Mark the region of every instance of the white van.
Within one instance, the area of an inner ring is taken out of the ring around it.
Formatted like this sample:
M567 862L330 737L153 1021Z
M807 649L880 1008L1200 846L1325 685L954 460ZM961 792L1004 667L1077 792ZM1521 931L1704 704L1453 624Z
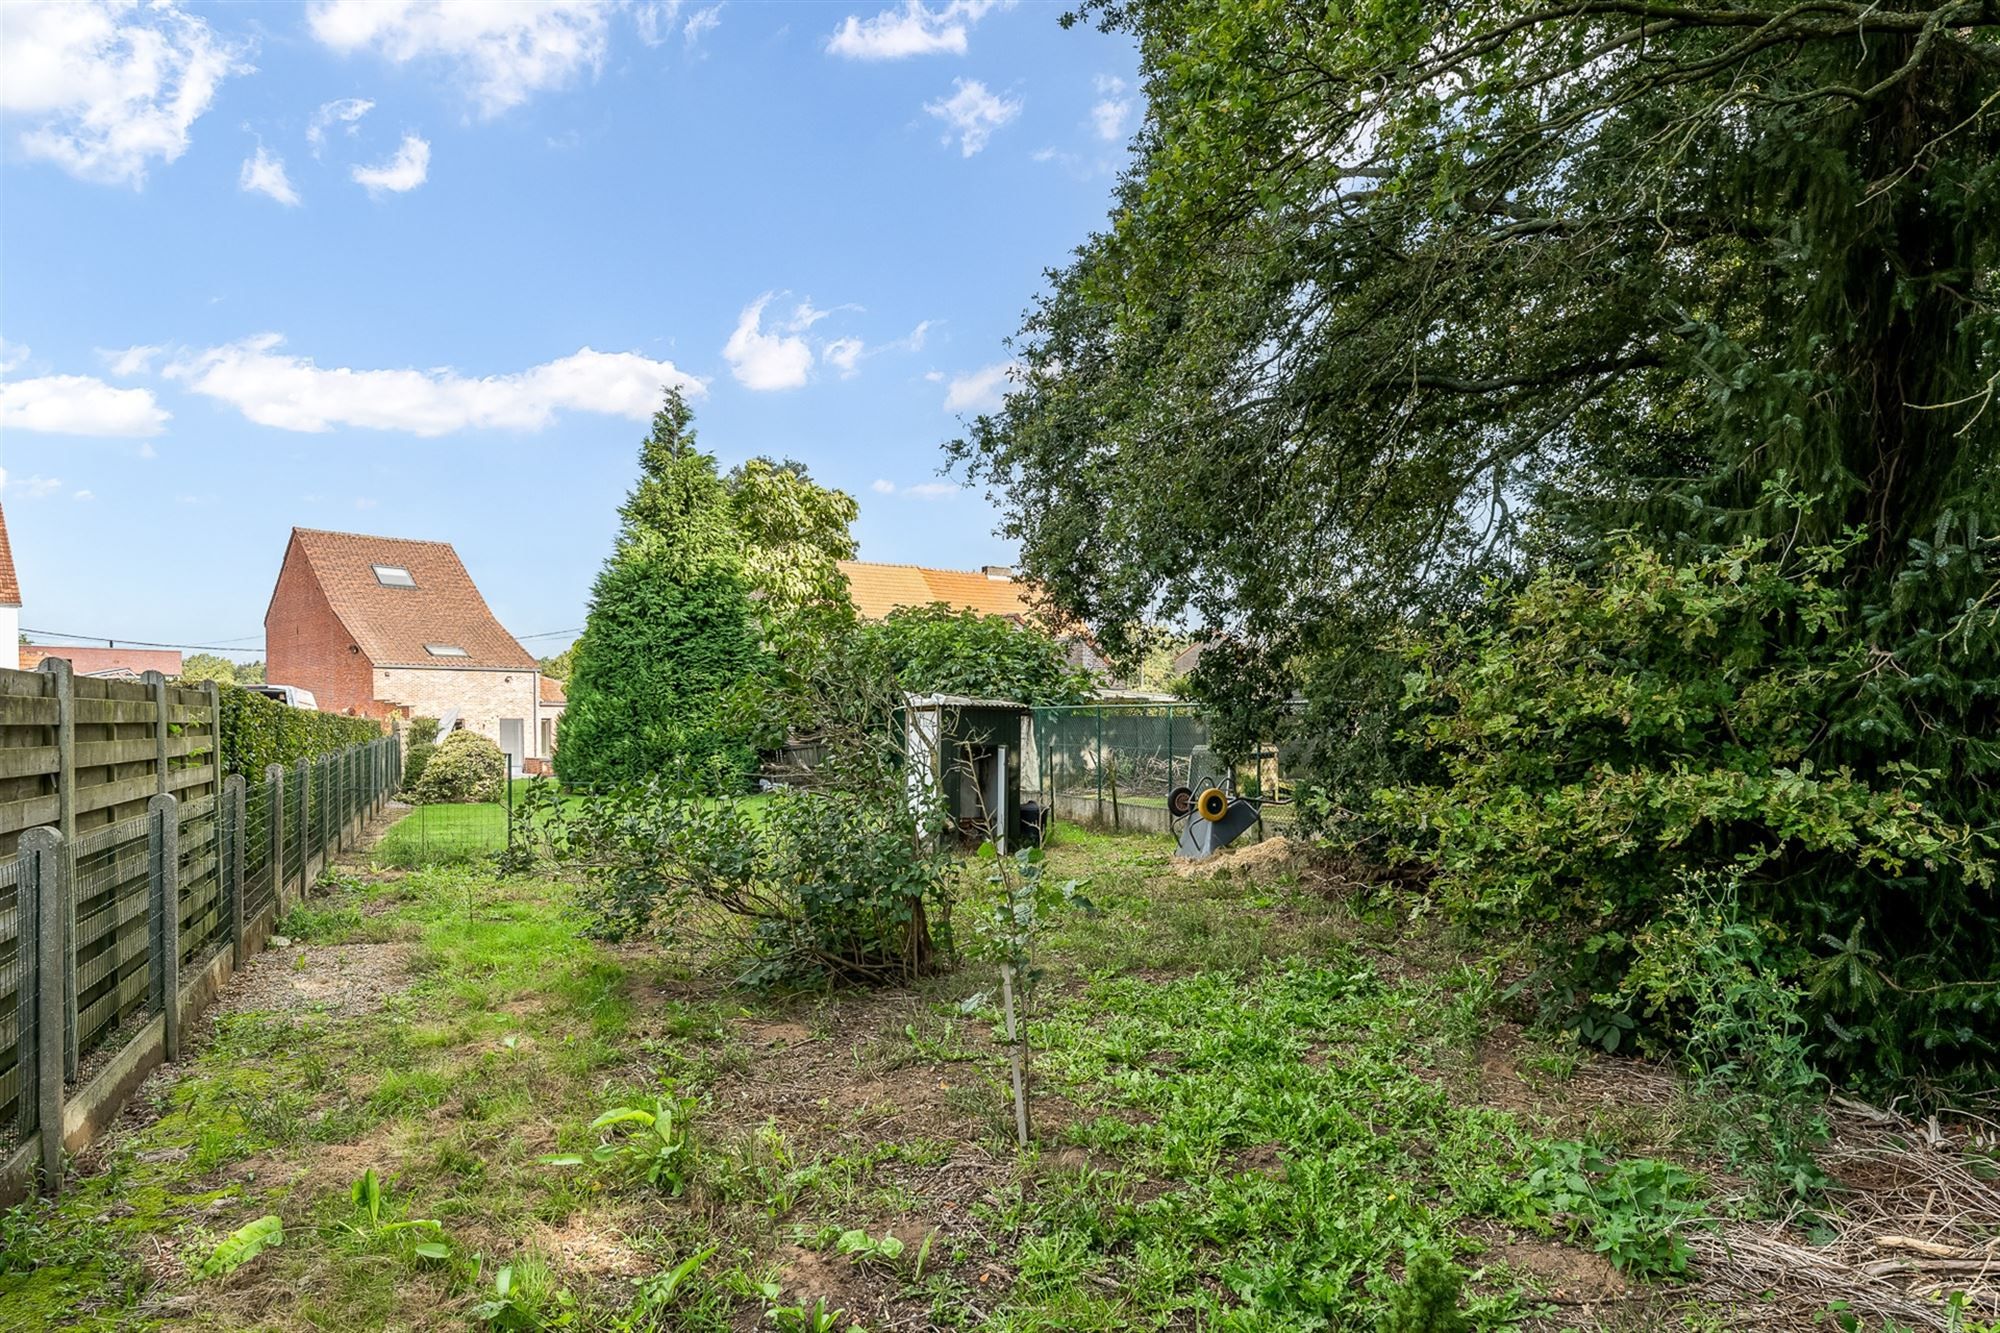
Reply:
M253 692L271 698L288 706L308 711L318 711L315 696L311 691L295 686L279 684L263 684L243 687Z

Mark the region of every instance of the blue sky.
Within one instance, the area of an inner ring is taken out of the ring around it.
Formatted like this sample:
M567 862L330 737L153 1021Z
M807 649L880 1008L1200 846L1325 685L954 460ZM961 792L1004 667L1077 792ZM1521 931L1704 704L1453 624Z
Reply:
M966 567L1011 560L986 499L939 478L940 446L1004 384L1007 337L1051 267L1101 224L1139 112L1130 45L1085 27L1062 30L1059 5L1020 3L433 4L340 1L298 6L0 4L0 491L24 588L25 626L99 636L259 649L263 610L292 525L452 541L507 627L524 636L578 627L661 380L691 391L703 445L727 465L756 453L795 457L859 499L862 558Z

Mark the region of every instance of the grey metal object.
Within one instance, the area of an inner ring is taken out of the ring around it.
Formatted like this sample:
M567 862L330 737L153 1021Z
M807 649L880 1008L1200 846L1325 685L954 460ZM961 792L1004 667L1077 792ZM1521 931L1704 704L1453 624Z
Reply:
M1220 851L1261 821L1261 802L1252 798L1231 796L1221 818L1211 821L1196 810L1179 819L1176 826L1177 856L1198 860Z

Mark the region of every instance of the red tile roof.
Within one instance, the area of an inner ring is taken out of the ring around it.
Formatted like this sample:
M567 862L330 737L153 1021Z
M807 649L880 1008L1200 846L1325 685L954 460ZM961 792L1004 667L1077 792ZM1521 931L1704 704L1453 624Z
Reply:
M1031 616L1034 611L1025 585L1010 575L990 575L981 571L957 571L907 565L842 560L838 566L848 581L850 598L863 619L880 620L899 607L917 607L938 602L984 614L1018 617Z
M0 509L0 606L18 607L23 604L4 516L4 509Z
M450 544L294 528L291 551L302 557L332 608L371 664L378 667L498 668L536 670L537 660L497 622ZM415 587L385 586L373 571L376 564L408 570ZM439 656L428 651L428 644L464 649L464 656Z
M49 658L69 659L76 675L93 675L124 670L136 675L152 669L172 678L179 675L183 668L182 653L173 650L135 649L108 647L80 647L28 644L19 647L20 670L35 670L42 660Z
M563 683L551 677L545 675L539 677L539 701L544 704L557 705L566 705L566 695Z

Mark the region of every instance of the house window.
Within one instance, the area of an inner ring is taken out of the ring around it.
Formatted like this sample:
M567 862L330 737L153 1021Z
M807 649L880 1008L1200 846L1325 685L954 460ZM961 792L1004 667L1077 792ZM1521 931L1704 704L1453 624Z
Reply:
M374 563L372 570L379 584L386 587L414 588L416 586L410 571L404 567Z
M437 657L465 657L469 655L466 650L459 646L443 644L425 644L426 651L431 655Z

